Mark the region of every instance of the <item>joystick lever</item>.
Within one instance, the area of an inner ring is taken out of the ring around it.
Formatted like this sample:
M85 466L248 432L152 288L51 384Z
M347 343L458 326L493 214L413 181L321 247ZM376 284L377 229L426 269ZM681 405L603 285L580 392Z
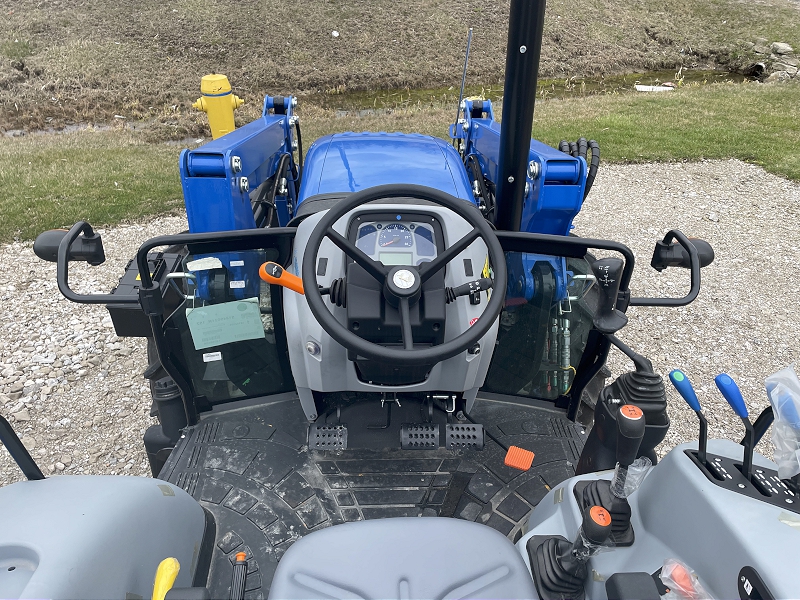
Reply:
M620 498L626 498L625 489L628 468L636 459L645 431L646 422L643 411L638 406L627 404L620 407L617 417L617 442L616 453L617 465L614 478L611 485L611 493Z
M595 505L586 507L583 511L582 523L573 542L559 536L534 536L529 539L527 546L536 588L540 598L550 600L566 598L583 599L585 595L584 586L587 576L586 564L591 556L597 553L611 534L611 516L605 508Z
M707 421L702 411L699 401L691 383L684 373L679 370L673 370L668 376L676 389L692 410L694 410L698 417L700 425L698 448L698 459L702 465L707 467L707 460L706 456L707 448Z
M596 260L591 267L597 283L600 293L597 310L593 322L595 328L602 333L613 333L623 328L628 322L627 316L616 308L624 262L618 258L611 257Z
M715 383L725 399L742 421L746 431L742 444L744 448L743 455L742 474L749 480L751 479L754 444L754 430L752 424L749 419L749 414L740 390L734 380L728 375L723 373L718 375L715 379Z

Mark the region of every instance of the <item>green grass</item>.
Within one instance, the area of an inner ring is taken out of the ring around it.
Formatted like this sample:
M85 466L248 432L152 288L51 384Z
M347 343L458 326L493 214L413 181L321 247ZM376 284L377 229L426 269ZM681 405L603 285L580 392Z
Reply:
M533 136L553 146L561 139L576 139L581 135L600 142L603 162L641 162L736 158L763 166L768 171L800 182L800 83L774 85L746 84L720 84L686 88L659 94L622 94L537 102ZM178 147L164 144L147 144L142 136L125 131L85 132L74 134L40 135L0 140L0 240L6 241L16 236L28 240L49 227L67 226L82 218L99 227L172 211L183 205L178 170ZM348 130L374 130L413 132L442 136L453 117L452 107L410 109L359 118L336 118L333 113L309 106L301 107L304 138L309 141L329 133Z
M78 220L87 220L94 225L100 226L172 211L183 205L178 170L178 148L174 146L145 144L126 132L87 132L57 135L40 135L1 140L0 147L0 239L7 241L13 238L30 239L48 228L69 226Z

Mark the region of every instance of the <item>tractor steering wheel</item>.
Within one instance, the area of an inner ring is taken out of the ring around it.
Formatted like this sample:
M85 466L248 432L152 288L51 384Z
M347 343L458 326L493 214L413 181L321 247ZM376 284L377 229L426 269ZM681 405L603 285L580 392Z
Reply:
M430 187L408 184L392 184L368 188L354 193L339 202L322 217L308 239L302 265L302 281L309 308L323 329L342 346L362 357L375 361L405 366L432 365L457 355L473 346L486 334L502 310L507 282L507 273L504 252L491 227L476 208L464 200ZM333 225L348 212L371 201L393 198L411 198L431 202L450 209L469 223L474 229L432 260L419 266L385 266L369 257L354 244L333 229ZM409 307L419 299L422 284L446 265L479 238L485 243L494 273L493 292L481 317L467 330L453 339L442 344L426 348L413 348L412 332ZM404 349L389 348L366 340L351 332L337 320L325 305L316 278L317 256L324 237L329 239L365 270L382 284L384 298L399 309Z

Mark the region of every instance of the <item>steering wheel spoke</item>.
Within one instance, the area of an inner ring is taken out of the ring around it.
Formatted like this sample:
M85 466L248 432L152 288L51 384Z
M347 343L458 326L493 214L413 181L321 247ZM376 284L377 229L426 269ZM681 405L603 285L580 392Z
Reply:
M401 298L399 301L399 310L404 350L413 350L413 340L411 322L409 300L408 298Z
M458 255L471 245L474 241L481 236L477 229L473 229L472 231L460 239L432 261L421 265L419 272L422 284L424 283Z
M325 234L333 243L343 251L373 277L383 284L388 271L385 266L369 257L354 244L334 230L331 226L326 230Z

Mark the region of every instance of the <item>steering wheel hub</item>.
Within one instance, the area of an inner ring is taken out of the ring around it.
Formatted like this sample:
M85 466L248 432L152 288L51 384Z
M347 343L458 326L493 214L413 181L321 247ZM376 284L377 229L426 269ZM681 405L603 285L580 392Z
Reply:
M392 276L392 281L397 288L404 290L408 290L417 283L417 279L412 271L405 269L398 269Z

